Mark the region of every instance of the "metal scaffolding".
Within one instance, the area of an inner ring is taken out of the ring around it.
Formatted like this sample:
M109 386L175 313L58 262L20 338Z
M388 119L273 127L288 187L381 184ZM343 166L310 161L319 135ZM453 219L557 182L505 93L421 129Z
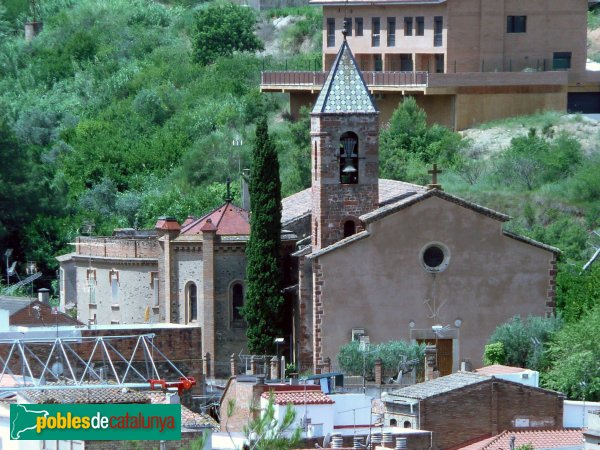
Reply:
M40 389L63 389L140 388L153 389L158 386L162 388L177 388L180 393L196 384L194 377L184 375L157 347L153 341L155 333L138 335L85 337L54 337L46 339L20 339L0 340L0 392Z

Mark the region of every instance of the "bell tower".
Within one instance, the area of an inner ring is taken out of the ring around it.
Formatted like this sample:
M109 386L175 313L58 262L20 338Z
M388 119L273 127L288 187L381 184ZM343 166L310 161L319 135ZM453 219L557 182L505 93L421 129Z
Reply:
M378 188L378 139L379 127L377 110L346 40L344 40L318 98L311 114L312 204L312 249L317 251L361 230L360 216L377 208L379 199Z

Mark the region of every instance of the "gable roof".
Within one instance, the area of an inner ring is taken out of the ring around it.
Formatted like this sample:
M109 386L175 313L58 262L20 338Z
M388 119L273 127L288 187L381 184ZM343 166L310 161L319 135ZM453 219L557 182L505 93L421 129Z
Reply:
M420 400L433 397L469 386L489 381L492 377L469 372L458 372L425 382L420 383L393 391L388 393L388 398L399 397L405 397Z
M337 56L325 81L312 111L313 114L324 113L378 113L360 70L345 39L338 52Z
M303 405L332 404L336 403L331 398L319 390L319 391L314 390L310 391L299 390L297 391L269 392L263 392L260 397L267 399L273 394L274 403L278 405L285 405L289 404L296 405Z
M21 307L20 309L10 314L9 323L12 326L27 326L31 327L63 325L84 325L83 323L60 311L56 314L53 314L52 307L48 304L35 300Z
M0 296L0 309L7 310L9 311L9 316L26 307L33 301L36 299L31 298L8 296Z
M246 236L250 234L250 224L248 211L229 202L226 203L217 208L205 215L199 218L188 217L181 228L181 235L196 235L202 232L216 228L216 234L222 236Z
M530 370L525 368L509 366L497 364L491 364L493 365L486 366L475 370L475 372L484 375L488 375L492 376L498 374L504 374L517 373L530 372Z
M312 190L309 188L287 197L282 200L282 224L284 227L288 224L311 214L312 204ZM402 198L422 192L426 192L426 188L422 186L410 183L400 181L385 179L379 179L379 203L382 205L397 201Z
M559 429L557 430L541 430L505 431L491 438L486 438L478 442L468 445L454 448L465 450L509 450L511 447L510 441L513 436L515 437L514 448L529 444L535 449L564 448L582 448L583 436L581 429Z

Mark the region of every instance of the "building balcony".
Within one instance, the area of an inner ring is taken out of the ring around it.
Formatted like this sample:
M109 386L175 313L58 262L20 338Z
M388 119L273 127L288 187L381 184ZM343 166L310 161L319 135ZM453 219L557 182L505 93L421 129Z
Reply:
M466 88L503 87L528 87L535 90L546 88L553 90L566 87L569 82L569 75L567 71L525 72L476 72L454 73L430 73L426 71L363 71L363 76L369 90L373 93L415 91L426 94L445 93L455 93ZM327 76L327 72L317 71L262 71L261 76L261 83L260 87L262 92L303 92L315 94L319 92Z

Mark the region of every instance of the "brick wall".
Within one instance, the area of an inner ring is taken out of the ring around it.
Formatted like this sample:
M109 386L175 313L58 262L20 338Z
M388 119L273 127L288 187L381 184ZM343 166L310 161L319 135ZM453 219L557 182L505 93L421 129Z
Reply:
M159 247L156 237L140 238L125 237L121 238L115 237L78 237L76 240L76 253L83 256L111 257L128 258L157 258L159 255Z
M378 113L373 114L325 114L312 116L311 121L312 153L312 217L313 221L312 242L314 250L323 248L343 238L343 225L346 220L353 219L358 223L358 217L377 208L379 199L378 194ZM340 179L340 136L349 130L358 136L358 184L341 184Z
M105 450L124 449L147 450L166 449L164 450L179 449L186 449L195 448L191 445L202 436L202 432L182 432L180 441L165 441L164 447L161 447L161 441L85 441L85 450Z
M433 431L433 449L448 448L473 439L497 434L505 430L517 429L515 419L528 419L530 428L562 428L562 413L564 397L559 393L526 386L504 380L492 379L488 381L420 401L420 429Z

